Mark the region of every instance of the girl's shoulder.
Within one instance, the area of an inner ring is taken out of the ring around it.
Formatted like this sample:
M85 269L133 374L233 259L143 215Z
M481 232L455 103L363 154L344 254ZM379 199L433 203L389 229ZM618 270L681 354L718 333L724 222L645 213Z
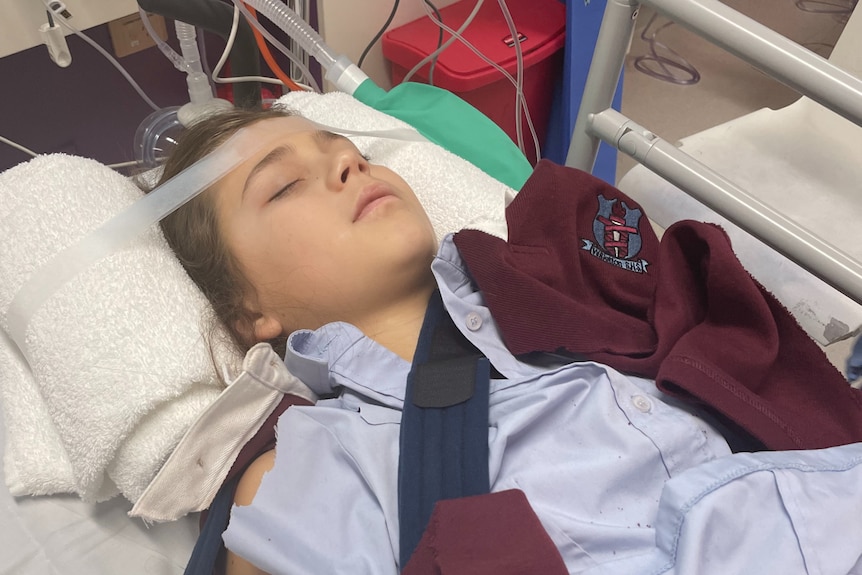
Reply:
M251 504L260 486L264 474L273 468L275 460L275 450L271 449L258 456L243 473L237 485L234 497L234 504L238 506L246 506ZM267 575L263 571L228 550L225 571L226 575Z

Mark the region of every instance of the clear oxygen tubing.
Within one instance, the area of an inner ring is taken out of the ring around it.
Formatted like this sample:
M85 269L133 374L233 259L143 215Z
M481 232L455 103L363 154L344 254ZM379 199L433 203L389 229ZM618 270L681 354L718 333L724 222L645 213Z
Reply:
M11 301L7 313L7 332L25 358L30 359L26 338L28 327L33 317L51 296L79 273L109 255L119 250L168 215L210 187L246 160L284 134L282 132L263 137L252 127L242 129L205 157L158 187L76 242L57 253L32 274L22 285ZM427 142L425 138L415 130L407 128L372 131L354 131L314 123L317 129L347 135Z
M519 90L517 80L510 75L503 67L486 56L461 35L461 31L466 27L463 24L460 30L454 30L435 18L430 11L426 10L429 16L439 27L453 35L448 43L456 39L460 41L480 58L487 63L499 71L516 89L516 96L523 106L525 118L532 136L537 154L540 157L540 145L538 141L538 137L530 114L522 88ZM437 54L433 53L418 63L411 72L415 72ZM516 38L516 33L513 28L509 30ZM519 141L519 147L523 153L524 149ZM468 24L471 19L469 16L465 24ZM519 118L515 125L520 126ZM444 49L448 46L445 44L440 48ZM523 67L523 60L521 60L521 70ZM482 0L479 0L478 5L482 4Z
M426 12L429 16L440 28L450 32L453 36L445 42L433 52L418 62L403 78L402 82L408 82L424 65L438 57L444 51L454 42L458 39L463 38L461 34L475 18L485 0L477 0L476 4L471 12L456 32L451 29L435 18L433 18L426 7Z
M288 19L280 17L281 11L277 10L278 6L270 7L268 0L252 0L247 3L255 8L258 12L263 14L288 34L313 56L314 56L325 70L334 65L328 48L322 51L327 55L322 61L317 54L321 53L321 49L316 49L312 52L305 45L311 41L308 36L295 37L291 32L296 33L301 26L297 24L289 25L281 21ZM318 92L322 91L314 77L302 61L269 32L247 9L242 0L233 0L235 6L242 12L248 23L258 30L268 41L292 61L296 65L312 88ZM318 38L319 43L325 45L322 39L291 10L282 4L281 8L290 13ZM260 8L263 3L267 4L265 8ZM280 2L270 2L274 4L281 4Z
M168 59L174 66L178 70L185 73L190 69L188 63L175 51L158 35L153 26L148 14L143 8L139 6L139 14L142 22L149 35L159 49Z

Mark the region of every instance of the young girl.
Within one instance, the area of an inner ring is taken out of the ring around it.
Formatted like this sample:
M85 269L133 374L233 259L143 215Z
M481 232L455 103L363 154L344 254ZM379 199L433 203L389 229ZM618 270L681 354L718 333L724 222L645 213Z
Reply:
M399 526L410 485L401 419L417 398L406 391L419 378L427 326L438 307L468 355L485 362L487 486L492 492L522 491L568 572L804 573L815 563L826 572L847 572L859 555L861 497L852 494L862 475L860 445L819 452L732 454L726 439L702 414L661 393L652 381L549 349L516 357L510 350L513 331L499 327L496 319L541 319L547 333L589 317L552 312L541 298L500 307L501 290L484 288L485 260L471 259L482 242L455 243L450 236L438 247L428 218L409 186L395 173L370 161L346 138L318 130L313 123L281 112L232 112L194 125L166 165L163 180L180 172L241 129L275 139L223 179L161 223L169 243L242 349L266 340L282 351L288 368L323 398L316 406L289 408L279 420L277 453L264 453L242 476L225 538L229 573L399 573L409 562L415 541L405 546ZM541 233L601 270L633 281L647 274L658 255L633 203L608 186L603 187L589 238L567 233L564 196L554 196L559 182L584 182L583 176L542 164L510 210L510 219L524 218L525 206L545 205ZM543 244L517 245L508 256L552 287L556 276L540 266L548 251ZM494 525L458 525L469 542ZM805 481L823 487L817 494L795 485L804 466ZM495 559L485 556L450 572L478 572L475 565ZM638 339L610 325L611 336L631 343ZM680 300L680 317L699 314ZM473 394L483 396L478 366ZM739 347L716 338L713 347ZM433 552L445 573L443 550ZM656 332L647 346L658 347ZM491 572L507 572L497 563Z

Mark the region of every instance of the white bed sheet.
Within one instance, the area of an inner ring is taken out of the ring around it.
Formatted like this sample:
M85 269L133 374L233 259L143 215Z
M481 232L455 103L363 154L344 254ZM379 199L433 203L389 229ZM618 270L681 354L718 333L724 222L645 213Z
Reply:
M100 504L86 504L75 496L13 498L4 484L0 484L0 575L118 575L171 575L182 573L198 534L198 516L188 516L176 522L146 526L142 521L126 516L132 505L121 496ZM5 433L0 409L0 457L5 449Z

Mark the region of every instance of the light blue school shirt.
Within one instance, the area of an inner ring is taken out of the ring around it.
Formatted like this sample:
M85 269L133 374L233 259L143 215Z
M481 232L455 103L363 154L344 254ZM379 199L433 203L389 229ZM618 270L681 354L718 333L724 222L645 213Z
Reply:
M726 442L711 426L657 391L652 381L628 376L593 362L557 363L548 355L544 366L526 364L509 354L481 295L472 284L451 238L446 238L432 266L445 307L464 336L484 354L504 378L491 381L488 436L490 485L493 492L514 488L523 490L571 573L673 572L678 565L691 570L713 539L711 513L717 510L730 518L757 517L777 521L775 480L752 484L753 502L741 484L765 469L768 474L788 462L780 458L765 464L754 454L752 462L730 455ZM269 573L302 574L306 573L395 574L400 571L397 487L401 411L410 364L369 338L352 325L337 322L313 331L299 331L290 336L285 360L289 369L321 396L334 396L311 407L291 407L279 419L276 464L263 480L252 505L234 508L224 540L227 547ZM773 549L800 547L792 521L785 516L781 528L765 537ZM706 516L697 532L684 534L681 525L694 508ZM743 541L734 543L744 553L744 529L726 520L719 524ZM862 471L845 460L862 453L836 456L842 471ZM716 557L736 556L722 546ZM763 544L762 537L753 539L756 553ZM730 501L712 495L730 493Z

